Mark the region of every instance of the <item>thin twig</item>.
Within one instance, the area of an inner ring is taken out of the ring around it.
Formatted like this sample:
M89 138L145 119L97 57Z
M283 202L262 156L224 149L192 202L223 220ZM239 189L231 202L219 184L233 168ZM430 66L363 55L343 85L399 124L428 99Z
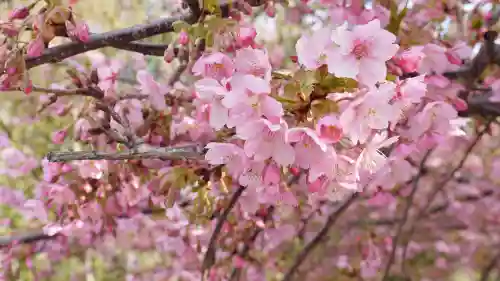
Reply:
M215 262L216 255L216 251L215 247L216 247L217 240L222 230L222 228L227 219L227 218L246 188L246 187L240 186L232 196L230 200L229 204L222 214L218 219L214 230L211 236L208 247L203 260L202 267L202 275L204 275L210 268Z
M490 277L491 273L495 268L500 261L500 252L498 252L490 261L482 271L480 276L479 281L488 281L489 277Z
M435 185L432 192L427 200L424 206L416 216L416 218L411 227L409 231L403 247L403 252L402 256L403 264L403 272L405 272L405 261L407 253L408 246L415 231L417 224L425 215L428 211L429 208L434 201L436 197L446 186L454 177L454 176L462 167L470 154L474 148L479 142L482 137L488 130L490 126L494 119L490 119L485 126L477 135L474 140L467 148L465 152L457 165L444 179Z
M260 233L264 230L264 228L258 227L256 227L247 242L245 242L243 249L238 254L240 257L245 258L248 254L250 250L252 245L255 241ZM229 280L230 281L240 280L239 279L242 271L241 268L233 268ZM263 219L264 223L271 219L274 212L275 208L274 206L271 206L267 208L267 213L265 217Z
M311 240L299 254L290 268L286 273L282 281L291 281L294 275L298 270L300 266L306 259L309 255L320 243L328 233L330 229L336 222L339 218L349 207L355 200L358 196L358 193L356 192L347 199L337 210L330 214L325 224L318 234Z
M419 182L422 177L426 162L432 151L433 150L429 150L425 154L420 163L416 178L414 180L412 185L412 189L407 201L403 214L402 219L399 224L395 235L392 239L392 249L387 262L382 279L383 281L387 280L390 270L394 261L398 244L401 237L403 228L405 224L408 219L411 207L413 203L414 198L419 186Z
M167 160L190 159L198 160L203 159L200 147L197 145L181 147L155 147L144 144L141 144L137 149L120 152L109 152L87 151L67 151L49 152L46 157L49 162L65 162L77 160L123 160L146 159L163 159Z

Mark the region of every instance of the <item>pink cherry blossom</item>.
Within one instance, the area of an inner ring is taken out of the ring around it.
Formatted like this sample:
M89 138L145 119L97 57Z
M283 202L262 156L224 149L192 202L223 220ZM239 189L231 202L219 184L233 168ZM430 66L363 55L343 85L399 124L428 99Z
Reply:
M382 153L379 149L390 146L391 145L398 141L399 137L394 137L388 138L383 134L377 134L373 136L370 142L367 143L365 148L363 149L358 158L355 165L358 176L359 178L362 173L367 173L372 174L379 170L386 162L387 157Z
M326 143L335 143L339 141L343 137L343 133L340 122L337 116L333 115L328 115L319 119L316 125L316 132L319 136L322 141Z
M285 136L288 125L282 121L276 125L265 119L259 119L237 128L237 135L242 139L246 141L244 147L245 153L250 157L257 161L265 160L271 158L279 164L283 166L291 165L294 161L295 156L294 151L291 145L285 142Z
M327 63L328 57L333 56L334 47L330 38L328 38L328 34L331 32L330 29L326 27L315 31L311 34L304 34L300 37L295 46L299 63L303 65L307 69L316 69L322 65Z
M352 30L348 30L346 25L341 26L334 31L331 38L339 46L334 54L328 56L328 70L337 76L358 79L358 81L368 86L372 86L377 82L384 81L386 76L387 70L385 63L395 55L399 48L399 46L395 44L396 38L393 34L381 28L379 19L375 19L364 25L355 26Z
M205 79L198 80L195 84L195 88L201 100L206 102L210 104L210 115L209 120L210 124L213 128L218 130L225 126L228 121L229 115L229 109L224 106L222 100L229 94L225 87L222 86L217 80L209 78L203 78Z
M165 94L168 94L169 88L156 82L151 74L144 70L140 70L137 74L137 79L139 83L139 89L143 94L148 96L152 107L157 110L161 111L166 109Z
M344 134L347 134L353 143L364 143L368 138L372 130L379 130L387 128L390 122L398 118L399 118L399 113L389 102L395 94L395 85L391 83L383 83L378 89L370 91L362 97L351 103L345 111L340 115L340 123L342 126Z
M99 80L98 86L109 96L114 96L115 91L117 86L116 82L118 77L119 72L123 66L121 62L117 60L113 60L108 63L103 63L101 64L97 63L97 72Z
M225 143L209 143L206 147L208 150L205 155L205 159L212 165L226 165L230 174L234 177L238 177L245 169L247 165L248 160L242 148L239 147L233 144Z
M269 96L270 91L271 91L269 83L264 79L251 75L246 74L233 76L230 82L232 88L230 94L227 94L222 101L222 104L226 107L230 109L229 114L229 119L227 123L228 127L240 126L252 120L256 120L262 116L266 117L271 120L277 120L283 115L284 111L281 103Z
M449 69L450 65L451 65L446 55L446 49L438 45L434 44L428 44L422 47L414 47L425 55L419 65L418 71L423 74L433 74L431 73L441 74Z
M247 47L247 48L237 50L234 61L235 68L238 73L250 74L268 81L271 79L271 71L272 69L267 51L262 49L255 49Z
M295 157L295 164L304 169L310 169L309 174L309 181L315 181L320 175L332 176L334 175L336 162L335 160L336 156L334 150L326 145L318 136L314 130L307 128L293 128L288 130L287 137L288 142L294 143Z
M217 52L202 56L197 60L192 69L193 73L204 77L211 78L221 81L222 79L231 77L235 71L235 67L233 62L231 58L224 54L219 52Z

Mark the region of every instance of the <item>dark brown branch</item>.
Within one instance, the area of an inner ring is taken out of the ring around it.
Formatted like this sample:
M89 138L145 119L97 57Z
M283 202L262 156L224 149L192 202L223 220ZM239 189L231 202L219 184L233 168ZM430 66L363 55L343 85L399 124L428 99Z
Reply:
M245 186L240 186L231 197L229 204L222 214L218 219L214 230L211 236L208 247L203 260L202 267L202 275L209 270L211 266L215 263L216 255L216 246L217 240L222 230L222 228L227 219L227 218L246 188Z
M155 147L143 144L136 149L120 152L100 152L96 151L60 152L49 152L46 157L49 162L65 162L77 160L122 160L145 159L163 159L168 160L191 159L199 160L204 158L203 157L200 147L196 145L181 147Z
M37 57L29 58L26 59L26 68L32 68L45 63L54 63L75 55L107 46L117 46L124 47L130 42L139 40L160 34L173 31L173 23L179 20L183 20L190 23L194 22L196 20L191 16L187 17L176 17L158 20L151 23L138 25L123 29L108 32L100 34L92 35L88 41L84 43L80 42L73 42L46 49L43 54ZM137 45L132 45L133 47L129 44L127 48L137 48L141 43L136 43Z
M306 259L309 255L320 243L326 236L331 227L334 225L339 218L349 207L355 200L358 196L358 193L354 193L335 211L329 215L325 224L318 234L311 240L299 254L290 268L286 273L282 281L291 281L294 275L298 270L300 266Z

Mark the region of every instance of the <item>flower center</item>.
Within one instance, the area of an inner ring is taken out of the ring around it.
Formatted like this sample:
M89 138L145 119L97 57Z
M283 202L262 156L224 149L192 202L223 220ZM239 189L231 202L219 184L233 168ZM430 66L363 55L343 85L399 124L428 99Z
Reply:
M324 136L328 138L337 140L339 139L341 134L342 134L342 130L336 126L332 125L322 125L320 131L322 136Z
M377 112L376 111L374 108L369 108L368 112L368 116L375 116Z
M368 56L368 47L366 43L362 41L358 40L357 39L354 43L353 50L352 48L352 53L358 60L364 57Z

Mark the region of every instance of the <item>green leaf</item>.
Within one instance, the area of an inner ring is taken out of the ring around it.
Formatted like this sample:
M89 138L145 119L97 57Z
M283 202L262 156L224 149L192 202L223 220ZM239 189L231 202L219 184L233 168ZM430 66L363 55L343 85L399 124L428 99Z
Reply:
M390 17L390 21L387 27L387 30L396 35L398 35L399 29L402 21L404 17L405 17L408 10L406 6L405 7L398 15L398 7L395 1L391 1L390 8L390 13L391 11Z
M315 84L318 82L316 78L316 73L313 71L299 70L294 76L294 80L298 81L299 85L299 91L308 99L311 94L314 90Z
M328 92L341 91L349 90L357 88L358 85L356 80L349 78L340 78L336 77L333 75L329 74L320 82L320 86L326 91Z
M191 26L191 25L184 21L180 20L173 23L172 26L175 32L181 32L183 30L188 30Z
M209 31L207 31L205 35L205 43L207 47L212 47L214 43L214 37L213 32Z

